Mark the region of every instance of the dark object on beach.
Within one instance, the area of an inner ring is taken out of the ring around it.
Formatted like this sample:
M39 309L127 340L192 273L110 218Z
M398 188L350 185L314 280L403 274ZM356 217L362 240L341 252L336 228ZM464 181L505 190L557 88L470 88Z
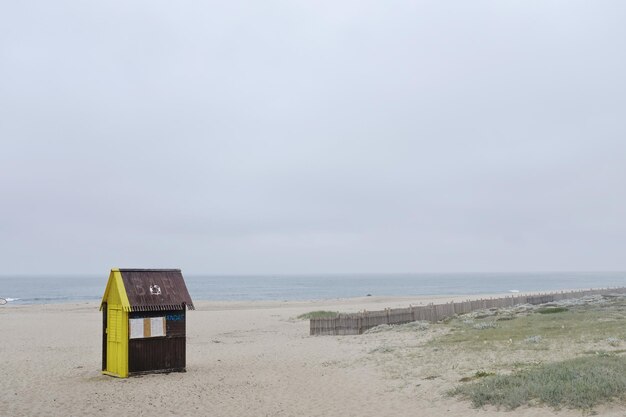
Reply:
M373 296L372 295L368 293L366 296L369 297Z
M564 307L543 307L545 308L540 308L536 310L537 313L542 314L553 314L568 311L568 308Z
M194 310L193 302L190 297L180 270L176 269L112 269L102 301L100 309L103 313L102 372L108 375L125 378L131 375L165 372L184 372L186 365L186 309Z

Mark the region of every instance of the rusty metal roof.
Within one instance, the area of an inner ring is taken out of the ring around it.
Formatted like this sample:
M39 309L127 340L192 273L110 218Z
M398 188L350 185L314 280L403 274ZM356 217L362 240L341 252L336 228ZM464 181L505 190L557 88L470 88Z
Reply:
M188 309L193 310L194 306L184 281L181 271L178 269L119 269L130 305L131 311L179 310L184 310L186 306Z

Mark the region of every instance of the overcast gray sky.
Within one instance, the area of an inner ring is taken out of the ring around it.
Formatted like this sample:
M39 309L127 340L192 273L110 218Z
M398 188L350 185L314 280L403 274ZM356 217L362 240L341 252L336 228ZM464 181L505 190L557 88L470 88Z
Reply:
M626 1L224 1L4 1L0 7L0 263L3 273L102 273L112 267L178 267L189 273L447 272L475 271L626 270Z

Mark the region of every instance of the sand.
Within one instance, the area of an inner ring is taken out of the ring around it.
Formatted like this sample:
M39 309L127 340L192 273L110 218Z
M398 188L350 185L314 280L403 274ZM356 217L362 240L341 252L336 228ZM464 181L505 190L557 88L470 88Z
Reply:
M87 415L122 416L313 416L581 416L581 411L538 408L521 408L512 412L493 408L476 410L467 402L445 396L445 391L457 384L460 377L476 367L462 352L456 352L454 357L441 357L431 348L422 348L423 343L437 336L437 331L411 332L385 332L354 336L309 336L309 322L294 319L300 314L314 310L352 311L381 309L466 299L462 297L394 298L367 297L354 299L301 302L197 302L197 310L188 314L187 372L116 379L101 374L101 315L95 303L20 306L12 305L0 306L0 416L83 416ZM378 355L388 346L401 346L413 352L410 364L403 355ZM626 416L626 407L621 404L595 410L600 416ZM484 361L497 360L485 356Z

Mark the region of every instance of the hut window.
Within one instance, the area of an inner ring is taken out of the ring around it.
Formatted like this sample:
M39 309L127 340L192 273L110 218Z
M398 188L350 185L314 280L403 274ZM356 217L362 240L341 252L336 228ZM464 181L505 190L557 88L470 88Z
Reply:
M149 318L136 318L130 319L130 339L157 337L162 337L166 335L166 326L165 317L151 317Z

